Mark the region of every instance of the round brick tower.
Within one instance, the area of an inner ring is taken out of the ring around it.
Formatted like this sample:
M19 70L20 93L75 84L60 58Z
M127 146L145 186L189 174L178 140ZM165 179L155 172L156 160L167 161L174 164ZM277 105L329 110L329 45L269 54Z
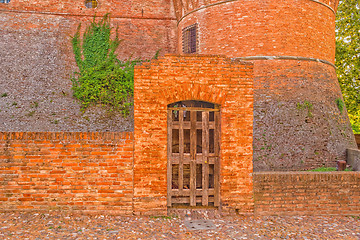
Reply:
M178 22L178 53L221 54L254 62L254 167L254 171L281 170L300 170L323 166L335 166L337 160L346 160L346 148L356 148L355 141L343 103L341 91L337 80L334 63L335 59L335 17L338 0L285 0L281 1L271 0L227 0L223 1L213 0L189 0L185 1L175 0L175 9Z

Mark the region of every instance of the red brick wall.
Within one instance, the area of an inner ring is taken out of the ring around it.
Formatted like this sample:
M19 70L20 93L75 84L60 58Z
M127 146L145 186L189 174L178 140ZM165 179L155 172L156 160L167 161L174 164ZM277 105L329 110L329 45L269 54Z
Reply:
M309 0L302 0L298 1L290 0L282 1L268 0L262 1L243 0L239 1L233 1L211 6L200 11L193 12L186 16L179 22L178 27L179 38L178 41L178 52L182 52L182 45L181 32L183 28L198 22L199 53L206 54L224 54L229 57L264 56L296 56L317 58L329 61L333 63L335 55L335 13L329 8L316 2ZM180 5L175 5L177 10Z
M269 215L300 214L329 214L352 215L360 215L360 172L329 172L325 173L307 172L286 172L282 173L276 172L273 173L265 172L263 173L254 173L254 186L255 214Z
M166 55L158 60L154 60L135 69L134 118L135 143L134 164L134 213L166 213L167 181L166 177L167 161L167 105L181 100L201 100L221 104L221 152L220 169L221 203L224 208L237 209L241 212L248 212L253 210L252 187L252 165L253 89L252 70L253 66L250 62L233 61L222 56L191 55L185 56Z
M90 212L104 211L114 214L132 214L133 181L133 133L40 133L23 132L7 133L2 132L0 136L0 210L64 210Z
M161 161L166 161L163 151L165 147L161 143L167 140L154 131L142 133L138 138L143 140L142 145L137 142L137 153L141 161L135 161L135 183L135 200L133 205L133 150L134 138L132 133L36 133L26 132L0 133L0 211L53 210L80 211L84 213L131 214L166 214L166 165ZM360 174L356 172L335 172L329 173L297 172L253 173L253 189L250 175L251 157L245 153L252 147L248 144L250 137L240 137L242 144L238 143L234 152L227 149L237 139L231 137L226 126L237 124L224 119L223 123L221 173L221 199L223 206L238 209L242 212L250 212L254 209L256 214L270 215L297 214L342 214L347 215L360 214ZM148 127L151 122L144 120ZM244 129L242 134L250 130ZM254 191L254 206L252 195ZM159 130L162 125L158 122ZM233 160L235 152L236 161Z

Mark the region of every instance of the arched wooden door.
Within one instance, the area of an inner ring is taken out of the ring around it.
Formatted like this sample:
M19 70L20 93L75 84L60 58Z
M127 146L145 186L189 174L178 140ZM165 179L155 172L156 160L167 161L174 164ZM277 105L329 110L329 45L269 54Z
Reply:
M220 187L219 183L220 177L220 166L219 159L220 149L220 111L219 106L211 103L199 101L181 101L168 105L168 151L167 180L167 193L168 207L179 206L213 206L218 207L220 200Z

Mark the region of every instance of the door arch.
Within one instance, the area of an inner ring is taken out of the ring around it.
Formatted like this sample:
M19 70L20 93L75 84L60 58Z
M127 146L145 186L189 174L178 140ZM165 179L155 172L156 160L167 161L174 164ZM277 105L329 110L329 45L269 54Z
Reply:
M173 103L168 105L168 134L168 149L167 153L168 157L167 172L167 203L168 207L181 206L213 206L218 207L220 204L220 115L220 109L219 105L202 101L188 100Z

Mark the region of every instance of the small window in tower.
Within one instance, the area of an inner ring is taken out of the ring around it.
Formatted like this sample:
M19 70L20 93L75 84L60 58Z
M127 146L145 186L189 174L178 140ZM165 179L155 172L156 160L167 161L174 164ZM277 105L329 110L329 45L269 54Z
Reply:
M99 3L95 0L85 0L85 6L88 8L96 8L98 4Z
M194 24L183 29L182 32L182 33L183 53L187 54L192 53L196 53L197 51L197 24Z
M9 0L0 0L0 3L9 3L11 1Z

